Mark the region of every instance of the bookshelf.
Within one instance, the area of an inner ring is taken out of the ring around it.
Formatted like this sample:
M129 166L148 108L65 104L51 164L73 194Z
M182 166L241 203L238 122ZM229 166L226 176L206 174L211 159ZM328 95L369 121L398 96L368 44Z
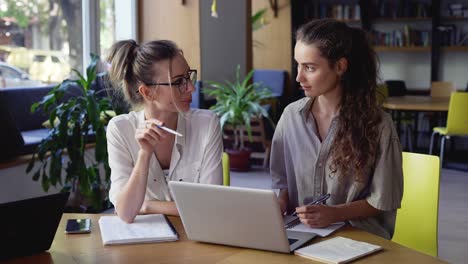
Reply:
M374 46L375 51L380 52L430 52L431 50L431 46L408 46L402 47L382 46ZM447 52L453 51L454 52L468 52L468 46L444 46L446 47L441 47L442 51Z
M430 82L440 80L441 74L446 78L453 78L453 67L449 62L455 57L468 58L468 0L418 0L410 1L388 0L294 0L291 3L292 25L292 33L296 30L298 26L312 19L330 17L345 22L354 27L360 27L367 31L373 38L373 42L376 52L385 59L390 63L391 77L411 78L414 87L429 87ZM353 6L359 5L359 17L345 18L343 14L337 14L337 11L342 11L344 6ZM466 81L462 76L458 75L459 86L466 87ZM408 67L414 72L410 74L401 72L401 67ZM423 76L424 81L416 76Z

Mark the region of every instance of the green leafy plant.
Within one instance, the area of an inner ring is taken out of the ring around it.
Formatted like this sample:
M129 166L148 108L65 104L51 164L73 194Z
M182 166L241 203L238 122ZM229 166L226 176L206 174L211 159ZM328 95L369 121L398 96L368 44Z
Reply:
M259 29L268 24L268 23L265 18L265 15L268 9L266 8L264 8L259 10L251 17L252 25L252 31L255 31Z
M240 77L240 65L237 65L236 78L234 82L224 81L224 83L210 81L206 81L210 87L202 89L206 95L216 98L216 104L209 108L219 115L222 129L227 124L232 125L234 132L234 139L233 148L237 150L244 150L244 130L246 131L250 140L252 140L251 122L252 118L266 117L271 122L268 112L262 107L261 103L264 99L271 98L271 91L267 88L257 83L251 83L251 79L253 74L253 70L248 73L243 80Z
M49 122L52 126L47 138L43 139L27 168L27 174L33 169L36 161L41 164L31 178L36 181L41 180L42 188L47 192L51 186L62 185L62 191L70 191L77 194L76 207L82 206L83 198L89 200L92 206L92 210L101 211L104 199L109 187L110 177L110 170L108 162L107 146L104 116L109 119L108 113L112 108L109 97L99 97L95 90L91 89L91 85L96 77L96 67L99 57L91 54L92 61L86 70L86 78L78 70L73 70L78 76L77 80L68 79L57 85L40 101L31 106L31 112L36 111L41 108L49 115ZM92 142L92 138L95 138L94 157L87 157L86 144ZM76 92L76 88L80 90L78 95L64 101L64 94L71 92ZM105 176L102 182L99 167L104 169ZM69 159L64 159L67 154ZM61 172L65 172L63 177Z

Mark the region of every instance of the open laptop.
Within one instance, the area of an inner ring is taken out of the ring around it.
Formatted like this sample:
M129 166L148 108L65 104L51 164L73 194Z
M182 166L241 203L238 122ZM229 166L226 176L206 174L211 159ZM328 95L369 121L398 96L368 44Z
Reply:
M275 193L271 190L264 190L193 183L170 181L169 186L177 206L188 238L197 241L257 249L280 252L289 253L298 248L317 235L315 234L290 231L285 229L282 215Z
M35 198L0 204L0 226L2 229L0 238L1 242L0 255L0 261L15 257L32 255L49 249L52 243L64 209L69 196L69 192L64 192Z

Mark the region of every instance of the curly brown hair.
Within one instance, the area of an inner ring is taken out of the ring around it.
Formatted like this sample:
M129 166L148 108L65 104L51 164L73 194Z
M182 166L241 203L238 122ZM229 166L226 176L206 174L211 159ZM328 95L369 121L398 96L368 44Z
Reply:
M355 175L354 180L360 182L366 181L369 168L373 169L378 150L378 125L381 120L380 109L376 98L378 63L376 55L368 40L365 32L361 29L349 27L344 23L331 19L319 19L305 24L298 29L296 35L296 40L318 48L322 56L328 60L332 68L340 58L345 58L348 63L347 71L342 75L341 83L343 92L340 104L339 121L339 127L334 139L331 150L332 160L330 168L333 173L339 171L341 175Z

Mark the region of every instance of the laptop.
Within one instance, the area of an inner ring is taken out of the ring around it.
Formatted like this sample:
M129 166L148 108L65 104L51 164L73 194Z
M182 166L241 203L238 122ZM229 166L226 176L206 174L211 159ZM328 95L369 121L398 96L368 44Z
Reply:
M290 253L312 239L316 234L285 230L285 225L276 194L271 190L265 190L223 186L184 182L170 181L169 186L176 203L187 236L190 240L241 247L272 251L286 253Z
M69 192L59 193L35 198L0 204L0 227L2 228L1 235L0 261L15 257L32 255L38 253L48 250L52 243L64 209L69 196Z

